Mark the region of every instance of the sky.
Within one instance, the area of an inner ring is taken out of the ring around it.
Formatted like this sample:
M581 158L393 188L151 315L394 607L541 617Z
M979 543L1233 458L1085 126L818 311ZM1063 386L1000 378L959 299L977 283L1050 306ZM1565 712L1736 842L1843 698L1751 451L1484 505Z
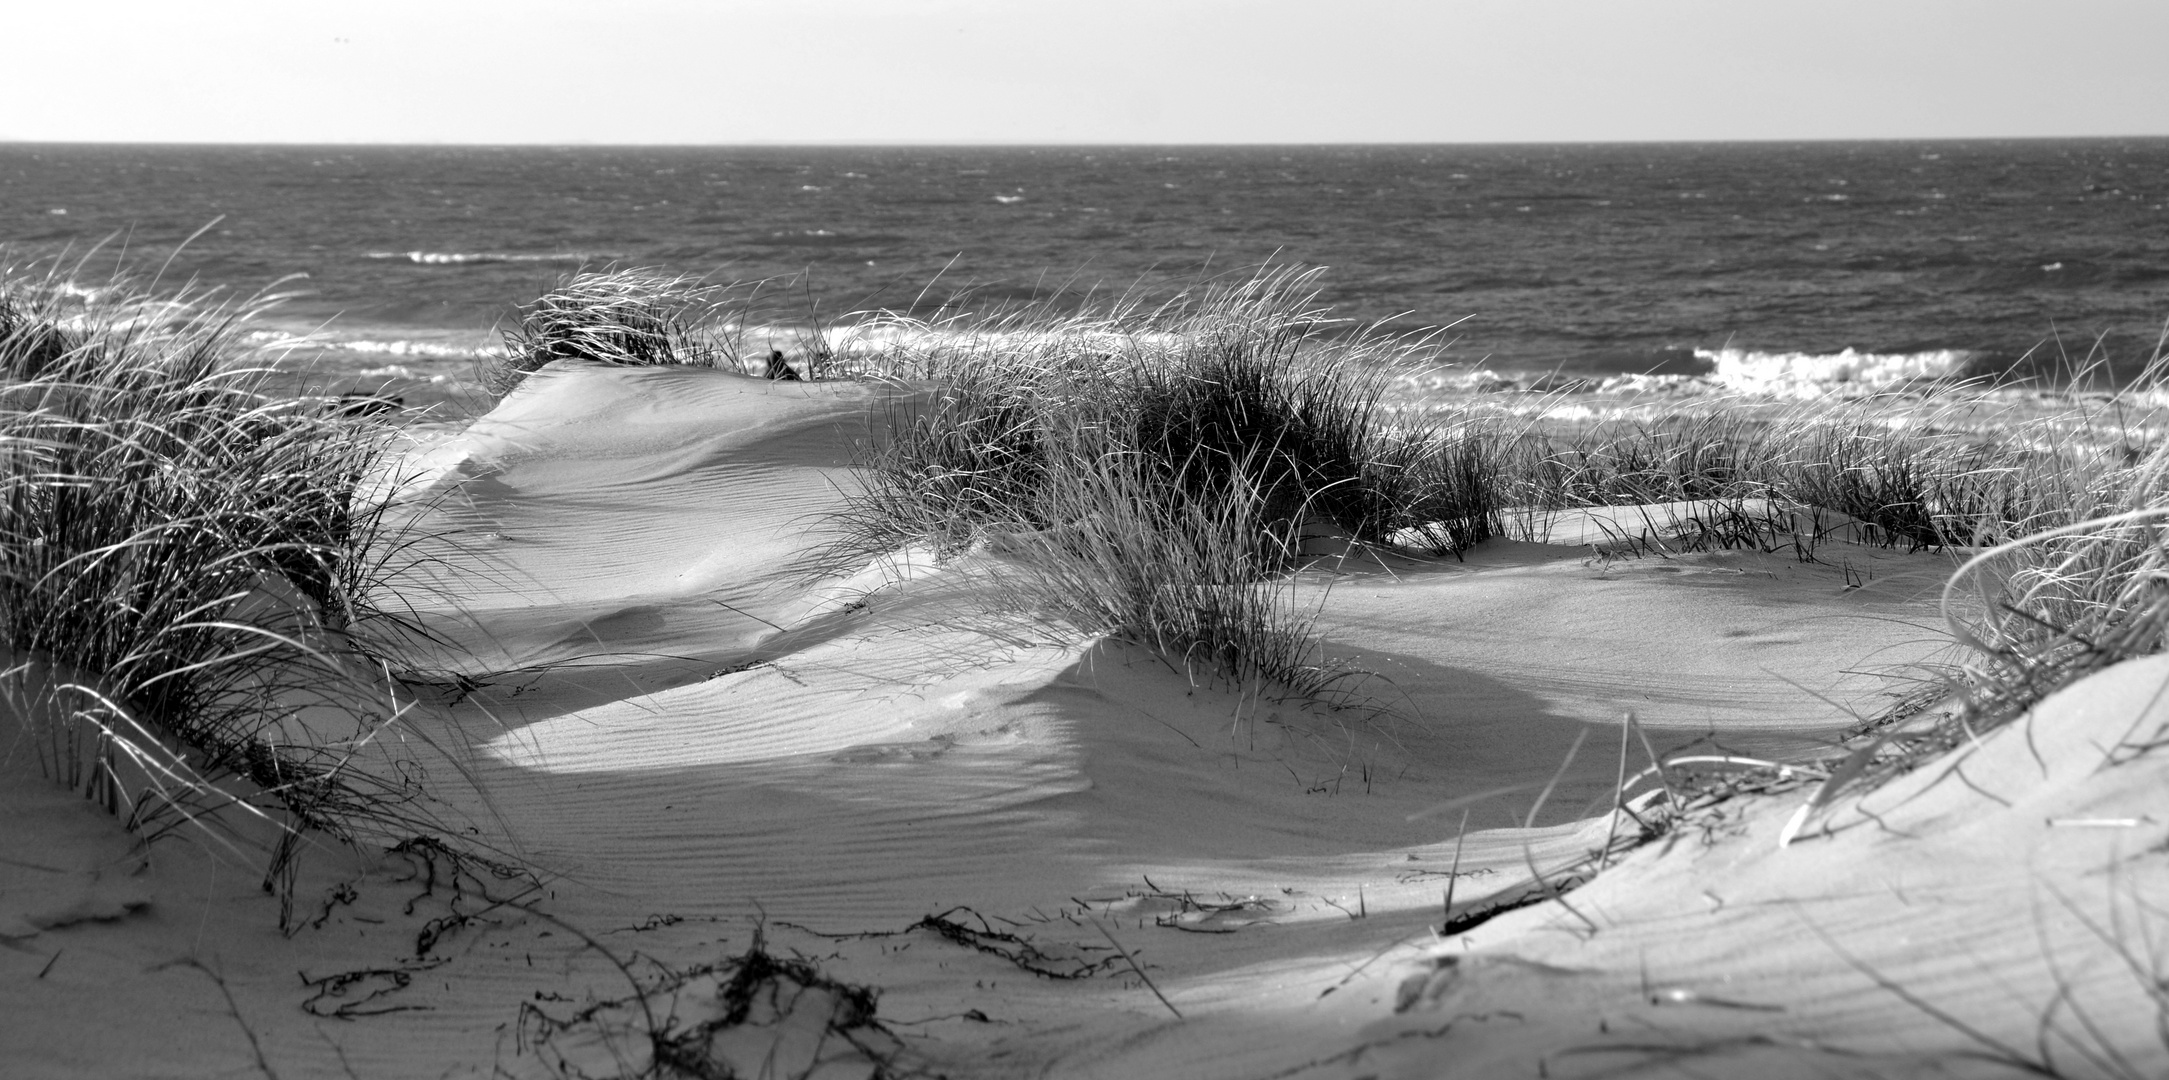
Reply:
M1500 142L2169 135L2169 0L759 0L46 0L7 17L10 46L0 77L0 139L31 141L391 143L811 144Z

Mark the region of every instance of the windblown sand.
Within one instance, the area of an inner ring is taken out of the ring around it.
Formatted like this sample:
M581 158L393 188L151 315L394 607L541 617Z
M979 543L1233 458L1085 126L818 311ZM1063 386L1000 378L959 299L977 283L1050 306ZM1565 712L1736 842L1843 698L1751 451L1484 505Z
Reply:
M1582 514L1550 522L1547 543L1488 542L1458 561L1360 554L1305 574L1332 654L1374 674L1343 686L1367 707L1304 706L1006 612L970 560L943 566L907 551L847 577L810 581L806 557L889 397L868 386L772 383L713 371L552 365L467 430L417 442L386 486L422 541L402 595L441 643L413 685L417 708L371 760L398 760L540 885L416 849L308 852L286 934L245 823L233 850L181 829L147 844L47 780L16 739L0 796L0 1071L9 1076L606 1076L647 1063L646 1024L712 1018L715 980L591 1009L753 946L877 991L882 1034L824 1038L835 995L778 1000L711 1044L748 1076L937 1074L962 1077L1998 1076L2003 1051L2082 1075L2158 1075L2169 1051L2155 1034L2165 962L2163 756L2169 660L2132 661L2063 692L2026 720L1877 790L1842 796L1782 850L1776 836L1814 786L1720 802L1633 851L1634 817L1613 811L1629 709L1661 753L1796 760L1826 746L1952 654L1935 602L1953 559L1827 539L1808 563L1789 553L1607 554L1592 547L1652 522ZM1623 771L1649 764L1636 738Z

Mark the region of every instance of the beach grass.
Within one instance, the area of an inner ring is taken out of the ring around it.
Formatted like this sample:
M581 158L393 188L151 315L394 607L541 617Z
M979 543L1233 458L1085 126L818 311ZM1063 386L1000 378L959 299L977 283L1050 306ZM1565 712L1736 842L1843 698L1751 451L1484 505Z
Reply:
M1982 598L1977 618L1951 618L1955 633L1980 656L1974 698L1976 723L1989 726L2014 719L2049 694L2087 675L2127 659L2157 653L2169 646L2169 588L2162 583L2169 564L2169 454L2157 453L2139 466L2121 473L2113 490L2094 493L2077 521L1980 551L1955 574L1945 601L1975 589Z
M406 778L358 768L356 755L406 711L384 661L356 643L356 628L392 618L371 597L395 541L354 490L388 453L384 424L344 414L333 401L273 397L260 391L269 371L251 364L244 329L267 298L231 303L196 293L156 294L120 278L84 291L52 263L11 265L0 279L0 627L9 703L27 727L8 752L35 754L44 774L84 792L151 834L188 821L211 825L226 807L277 823L287 839L311 829L350 839L369 831L399 833L430 825L423 794ZM274 876L294 847L280 840Z
M621 366L680 365L738 367L727 337L710 333L726 289L691 277L637 267L569 274L552 289L519 306L512 322L501 329L504 353L482 372L485 390L501 399L532 371L554 360L579 360Z
M1013 601L1076 627L1143 643L1208 676L1272 680L1298 693L1318 693L1341 674L1320 652L1309 610L1295 600L1290 577L1333 541L1382 544L1417 509L1447 507L1447 472L1431 478L1413 468L1428 444L1384 426L1377 408L1390 367L1381 357L1421 351L1427 343L1334 326L1315 304L1314 274L1268 271L1219 282L1150 306L1128 296L1056 310L1043 306L923 321L892 316L863 331L886 347L853 352L837 365L840 374L898 381L926 393L897 396L884 432L865 449L859 489L848 494L832 540L814 561L822 572L842 572L901 547L924 546L943 558L986 553Z

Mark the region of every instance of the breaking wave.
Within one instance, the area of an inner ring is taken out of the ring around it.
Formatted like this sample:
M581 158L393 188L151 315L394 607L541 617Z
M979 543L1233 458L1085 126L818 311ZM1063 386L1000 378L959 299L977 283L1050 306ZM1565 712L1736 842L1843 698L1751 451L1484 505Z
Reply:
M415 250L403 252L369 252L364 257L374 260L405 260L422 265L453 265L507 263L581 263L607 261L614 256L591 253L474 253L440 252Z
M285 330L259 330L246 335L250 343L271 349L319 354L352 354L358 358L468 361L505 355L502 346L487 343L476 334L447 335L433 339L366 337L347 337L321 332L297 332Z
M1951 349L1906 353L1868 353L1849 349L1838 353L1762 352L1728 349L1693 349L1696 371L1617 374L1525 371L1453 366L1396 376L1392 382L1398 395L1415 401L1517 392L1549 396L1592 394L1621 399L1739 397L1805 400L1825 398L1846 399L1913 388L1928 383L1977 377L1972 368L1983 356L1978 352Z
M505 350L498 346L473 346L439 342L404 340L352 340L321 343L320 347L369 355L431 359L471 359L502 356Z
M380 378L424 381L434 384L446 384L456 382L456 378L450 374L439 372L418 371L405 365L394 364L377 367L366 368L351 373L358 378Z
M1713 364L1712 379L1727 390L1778 397L1807 398L1872 392L1957 376L1976 354L1970 351L1948 349L1909 353L1866 353L1849 349L1833 354L1754 352L1730 348L1714 350L1696 349L1695 356Z

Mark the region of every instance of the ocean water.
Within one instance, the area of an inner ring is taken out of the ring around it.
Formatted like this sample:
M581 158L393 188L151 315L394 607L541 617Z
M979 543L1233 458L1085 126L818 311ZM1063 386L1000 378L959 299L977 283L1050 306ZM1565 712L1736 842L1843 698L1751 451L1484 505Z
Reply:
M2169 304L2169 139L1864 143L1166 148L583 148L0 145L0 237L16 256L67 250L94 281L117 261L245 296L269 288L289 295L272 320L280 331L316 334L332 364L355 376L457 379L492 342L491 328L516 305L580 266L641 265L728 280L774 279L778 307L832 319L872 308L924 311L970 289L986 303L1090 288L1155 290L1268 262L1327 267L1323 297L1341 316L1403 328L1452 325L1450 359L1509 373L1724 375L1744 384L1823 385L2101 355L2124 374L2153 354Z

